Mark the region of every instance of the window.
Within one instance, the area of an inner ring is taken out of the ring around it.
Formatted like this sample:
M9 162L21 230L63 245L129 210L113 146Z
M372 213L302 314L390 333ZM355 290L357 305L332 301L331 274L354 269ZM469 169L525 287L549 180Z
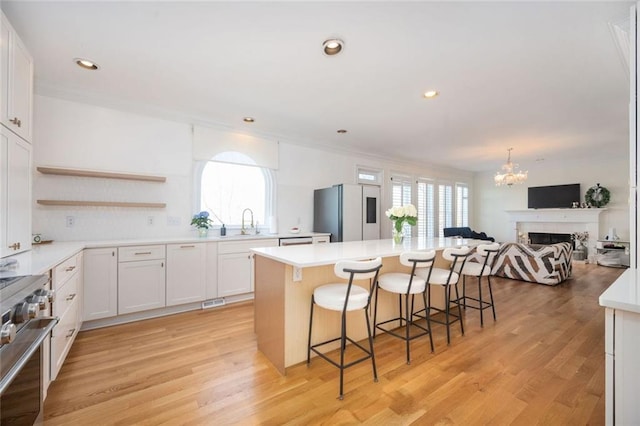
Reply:
M407 205L405 204L411 204L411 178L408 176L395 175L391 177L392 187L392 207ZM403 226L403 234L411 236L411 226L405 222Z
M444 237L444 233L443 228L453 226L453 186L450 184L438 184L438 234L440 237Z
M215 222L221 221L227 225L241 225L243 211L248 208L253 212L254 223L264 225L269 217L272 216L273 177L270 169L242 164L234 164L215 161L216 156L213 161L199 163L200 167L196 167L196 178L199 202L199 210L205 210L210 212ZM247 211L245 226L250 223L250 216Z
M456 184L456 226L458 227L469 226L469 200L468 202L469 194L469 190L467 184Z
M418 235L423 236L428 238L432 238L436 236L435 231L435 201L434 184L432 181L425 179L419 179L417 184L418 192L418 205L416 206L418 211Z
M360 184L378 185L379 187L382 183L382 171L378 169L368 168L357 166L357 183Z

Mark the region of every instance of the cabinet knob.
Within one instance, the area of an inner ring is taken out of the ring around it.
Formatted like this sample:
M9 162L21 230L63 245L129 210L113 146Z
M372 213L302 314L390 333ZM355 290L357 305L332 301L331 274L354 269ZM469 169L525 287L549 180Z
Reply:
M21 120L16 117L13 117L15 118L9 120L10 122L18 127L21 127Z

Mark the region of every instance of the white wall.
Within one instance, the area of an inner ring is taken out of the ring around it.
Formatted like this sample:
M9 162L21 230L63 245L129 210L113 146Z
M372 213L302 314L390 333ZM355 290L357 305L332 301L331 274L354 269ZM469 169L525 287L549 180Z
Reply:
M514 236L505 210L527 210L527 187L538 186L580 183L584 202L584 193L598 182L611 192L611 201L601 215L599 238L603 238L610 227L615 227L619 238L629 241L629 183L629 156L610 157L606 150L594 153L592 159L572 159L546 160L521 169L528 169L528 180L523 184L510 187L496 187L493 181L494 172L477 173L474 180L476 192L474 207L474 228L496 238L497 241L514 241ZM501 165L497 164L496 170Z
M65 240L102 240L196 235L189 223L193 212L193 186L192 134L190 124L169 121L133 113L44 96L36 96L34 119L34 165L160 175L168 177L166 183L154 183L44 175L34 171L34 199L53 199L164 202L167 209L149 209L105 207L46 207L34 203L33 232L42 234L44 239ZM426 165L413 165L376 157L317 149L279 141L280 167L276 172L278 228L282 234L295 225L312 231L313 213L313 190L339 183L355 183L357 165L382 169L387 183L392 172L468 183L473 193L473 173ZM389 185L383 185L382 212L391 205ZM386 219L383 215L382 236L390 237L391 224L384 226ZM66 227L67 215L76 219L73 227ZM147 223L151 216L153 225Z

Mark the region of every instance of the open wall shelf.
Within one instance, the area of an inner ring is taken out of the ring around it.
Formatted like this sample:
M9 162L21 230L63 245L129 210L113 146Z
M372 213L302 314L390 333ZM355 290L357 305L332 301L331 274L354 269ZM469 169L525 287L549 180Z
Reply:
M37 203L46 206L81 206L104 207L122 207L145 208L165 208L167 203L129 202L118 202L96 201L82 201L60 200L37 200Z
M35 169L41 173L45 174L69 176L115 179L130 180L152 182L157 182L161 183L166 182L166 177L162 176L159 176L136 174L118 173L86 170L49 167L42 167L40 166Z

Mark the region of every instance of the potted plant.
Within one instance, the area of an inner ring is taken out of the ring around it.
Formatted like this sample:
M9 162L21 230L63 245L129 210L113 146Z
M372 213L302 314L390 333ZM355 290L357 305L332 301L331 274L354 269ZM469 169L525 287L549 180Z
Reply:
M197 227L198 231L200 237L207 237L209 228L213 226L213 221L211 220L207 211L201 211L193 216L191 221L191 225Z

